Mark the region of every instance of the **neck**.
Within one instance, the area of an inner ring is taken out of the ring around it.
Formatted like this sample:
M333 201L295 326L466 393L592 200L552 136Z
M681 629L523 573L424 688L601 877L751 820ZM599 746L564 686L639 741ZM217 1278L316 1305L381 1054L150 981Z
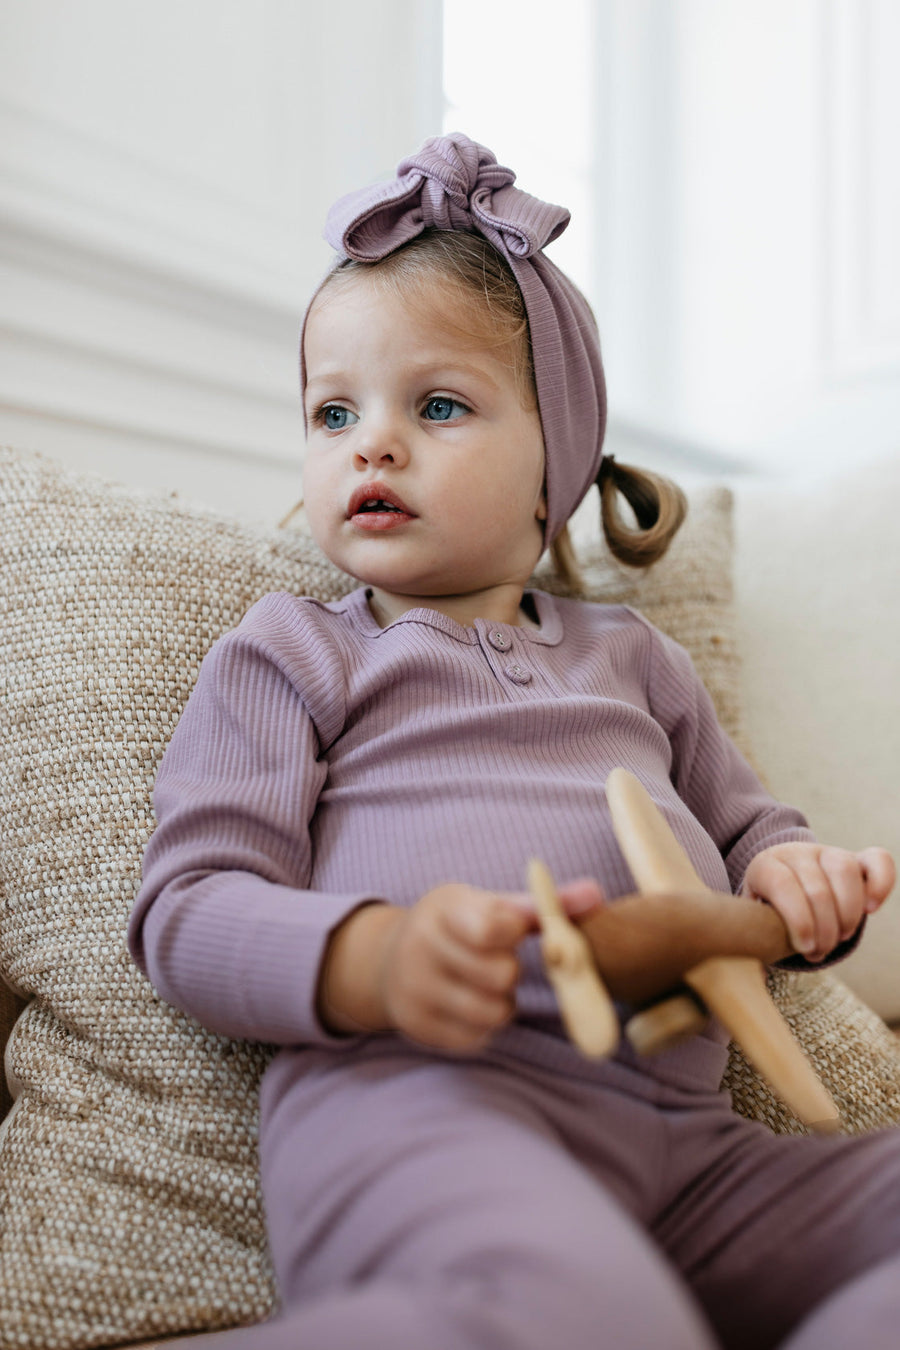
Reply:
M476 619L514 626L534 626L533 621L521 609L523 589L519 584L509 583L482 591L458 595L424 596L408 596L387 592L374 587L370 588L369 607L378 625L383 628L412 609L427 608L447 616L463 626L472 627Z

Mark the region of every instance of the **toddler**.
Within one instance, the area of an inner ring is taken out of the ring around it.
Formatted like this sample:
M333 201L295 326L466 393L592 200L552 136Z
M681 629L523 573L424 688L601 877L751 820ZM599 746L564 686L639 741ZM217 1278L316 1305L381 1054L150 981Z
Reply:
M539 957L535 916L522 887L527 858L538 854L558 879L568 913L582 918L634 887L613 835L603 787L611 767L623 764L648 788L710 888L759 896L781 912L802 966L841 956L894 884L893 864L883 849L857 854L816 844L799 813L772 800L722 731L685 652L630 609L551 597L526 585L546 547L571 571L566 521L596 481L611 550L632 564L658 558L682 519L683 501L672 485L602 458L606 397L597 331L584 297L541 251L567 225L568 213L523 194L489 151L460 135L430 140L391 183L344 198L330 213L328 236L342 254L306 312L301 359L308 443L303 491L312 532L327 556L361 585L332 604L285 594L267 596L210 653L157 777L157 821L130 930L131 952L163 996L217 1032L279 1045L262 1085L260 1141L263 1195L282 1309L267 1325L219 1334L223 1350L601 1350L893 1347L900 1313L900 1130L851 1139L778 1137L734 1114L719 1086L728 1051L720 1028L645 1061L624 1044L610 1061L585 1061L566 1039ZM633 504L635 525L617 511L618 490Z

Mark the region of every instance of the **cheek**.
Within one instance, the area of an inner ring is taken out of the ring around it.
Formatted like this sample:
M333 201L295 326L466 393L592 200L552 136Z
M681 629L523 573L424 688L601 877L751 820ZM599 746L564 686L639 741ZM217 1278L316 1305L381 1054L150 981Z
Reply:
M536 414L528 417L524 426L519 459L517 467L519 480L521 484L521 494L531 514L542 520L546 518L545 471L545 453L542 433L538 416Z
M307 447L302 467L303 486L305 491L320 491L326 485L333 471L333 457L328 454L328 447L323 447L311 439Z
M512 528L545 515L544 496L544 463L543 440L527 422L520 436L512 436L502 457L496 464L487 482L482 484L484 501L500 526Z
M314 536L318 537L318 530L323 527L327 516L326 507L330 499L327 467L322 457L308 452L303 468L302 479L303 498L306 515Z
M481 527L498 539L503 539L509 542L525 538L533 525L537 525L540 510L541 492L541 481L512 476L495 482L491 491L483 493L479 514ZM471 511L471 499L468 507Z

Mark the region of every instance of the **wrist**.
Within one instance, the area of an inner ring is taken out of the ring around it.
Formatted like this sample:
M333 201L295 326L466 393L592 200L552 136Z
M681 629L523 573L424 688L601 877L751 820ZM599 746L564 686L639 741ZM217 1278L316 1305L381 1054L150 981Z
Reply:
M384 998L381 974L389 940L406 913L402 908L381 902L370 902L352 912L332 933L322 959L317 994L318 1017L327 1031L337 1034L371 1034L388 1030L390 1025Z

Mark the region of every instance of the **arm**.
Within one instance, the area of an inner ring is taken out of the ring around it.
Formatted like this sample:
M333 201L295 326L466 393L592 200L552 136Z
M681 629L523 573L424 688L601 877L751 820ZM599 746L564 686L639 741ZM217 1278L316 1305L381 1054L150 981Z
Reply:
M648 690L651 712L668 736L672 755L670 777L676 792L716 844L725 864L733 893L739 893L750 860L766 847L789 842L816 842L803 813L774 799L720 725L711 697L699 677L687 652L675 641L651 628L651 648Z
M679 793L722 850L734 891L772 904L785 922L795 954L783 960L786 966L798 970L846 956L859 940L864 919L886 899L894 883L893 862L883 849L871 849L859 854L818 844L800 813L772 799L719 725L709 696L696 674L686 653L669 639L660 638L655 647L651 683L654 713L668 732L673 750L673 781Z
M673 752L672 781L682 799L719 846L735 892L768 901L784 919L795 953L783 962L795 970L845 957L858 942L865 916L880 905L893 887L894 871L890 856L877 849L858 854L817 844L801 813L772 799L718 723L710 697L694 671L687 653L671 640L655 632L649 685L652 711L667 732Z
M145 856L143 882L128 929L131 953L163 997L218 1033L280 1043L332 1040L316 1014L318 969L330 934L353 910L380 896L323 894L310 889L311 861L309 826L325 776L316 728L295 684L253 628L230 635L210 652L160 769L154 796L158 824Z

